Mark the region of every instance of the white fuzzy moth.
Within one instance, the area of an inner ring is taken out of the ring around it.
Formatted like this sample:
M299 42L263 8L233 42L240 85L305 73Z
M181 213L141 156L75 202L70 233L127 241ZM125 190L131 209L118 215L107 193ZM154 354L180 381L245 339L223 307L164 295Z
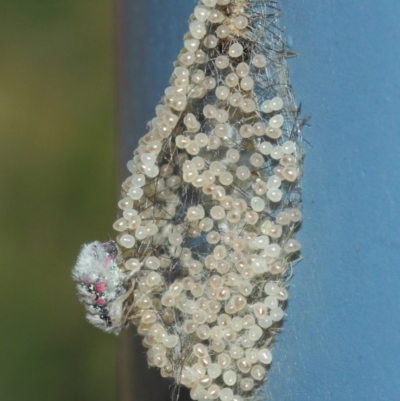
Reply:
M125 280L130 276L118 268L117 262L118 251L116 243L113 240L105 243L100 243L96 241L83 247L73 270L73 278L78 282L77 286L81 302L86 305L87 313L87 319L94 325L107 332L111 332L118 334L121 328L124 324L125 318L123 311L123 304L131 291L126 291L123 285Z
M148 125L148 132L141 138L128 167L131 174L122 185L122 198L118 204L123 215L113 225L117 232L118 258L113 243L85 245L74 269L74 275L90 321L106 331L117 333L129 322L135 325L146 349L149 365L159 367L163 377L173 377L177 384L189 388L192 400L240 401L251 398L263 382L272 359L269 347L283 317L283 308L288 295L285 286L293 261L297 259L300 245L293 235L301 219L300 205L301 121L293 96L285 60L292 54L286 47L277 24L279 13L276 2L269 0L202 0L190 17L189 29L161 104L156 107L156 116Z

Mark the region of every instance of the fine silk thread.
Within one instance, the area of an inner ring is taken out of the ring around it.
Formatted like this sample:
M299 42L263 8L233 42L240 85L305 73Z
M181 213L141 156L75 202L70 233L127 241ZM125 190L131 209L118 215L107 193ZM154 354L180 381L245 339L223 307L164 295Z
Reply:
M101 329L116 334L131 322L136 326L147 352L148 365L159 368L162 376L174 378L176 385L172 398L177 398L178 384L187 387L193 400L239 401L252 398L265 379L267 370L272 361L270 345L281 324L287 293L286 286L294 260L299 258L300 243L293 237L301 221L301 166L302 162L301 131L304 122L295 103L285 59L293 55L283 41L278 23L279 10L274 0L201 0L189 20L189 31L184 37L184 47L178 56L170 82L152 120L127 166L131 174L122 184L122 198L118 204L122 215L113 225L118 234L116 242L94 243L84 246L73 270L80 297L86 307L88 320Z

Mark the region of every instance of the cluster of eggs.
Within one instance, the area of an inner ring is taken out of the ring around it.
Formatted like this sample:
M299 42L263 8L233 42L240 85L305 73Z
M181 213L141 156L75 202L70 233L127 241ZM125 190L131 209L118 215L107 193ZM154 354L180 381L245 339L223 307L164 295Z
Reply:
M119 204L122 215L114 224L123 261L120 268L129 273L134 289L127 308L129 321L136 325L147 351L149 365L159 367L164 377L173 377L178 384L188 387L193 400L240 401L262 382L273 357L268 347L283 316L283 307L288 295L284 285L288 268L301 248L293 233L301 220L299 182L301 157L299 124L287 73L282 42L276 30L276 10L252 0L201 0L189 21L189 31L184 38L184 47L178 57L171 80L146 134L141 138L128 167L131 174L122 184L123 196Z

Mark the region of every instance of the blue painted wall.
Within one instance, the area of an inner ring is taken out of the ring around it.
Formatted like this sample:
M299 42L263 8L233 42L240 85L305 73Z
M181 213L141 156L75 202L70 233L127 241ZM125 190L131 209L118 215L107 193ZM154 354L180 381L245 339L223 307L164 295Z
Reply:
M400 401L400 229L400 67L400 3L393 0L382 0L379 4L371 0L355 1L281 0L282 22L291 46L301 57L288 61L297 101L302 101L305 114L312 114L311 125L303 133L312 146L307 146L304 179L304 223L299 236L302 242L304 260L296 266L291 284L290 299L283 333L278 336L274 352L275 359L266 388L266 399L276 401ZM195 4L195 0L168 0L146 0L126 3L124 32L120 58L120 129L123 134L120 149L126 157L144 131L146 121L153 117L154 109L167 83L187 25L186 21Z
M328 400L387 401L400 399L400 305L398 298L400 283L400 211L400 163L399 159L400 145L400 24L400 2L385 0L379 3L369 0L357 2L341 1L296 1L282 0L283 24L294 48L302 56L289 62L292 80L298 100L302 100L306 111L312 113L311 127L304 134L313 146L307 151L303 188L305 221L300 234L303 245L304 261L297 267L291 290L291 300L284 332L275 349L275 366L271 372L268 390L274 400Z

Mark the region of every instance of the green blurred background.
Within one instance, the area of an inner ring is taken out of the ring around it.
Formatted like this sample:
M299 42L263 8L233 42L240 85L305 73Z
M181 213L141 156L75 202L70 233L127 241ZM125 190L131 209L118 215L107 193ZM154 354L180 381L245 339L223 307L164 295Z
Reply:
M113 2L109 0L18 0L2 0L0 16L0 80L0 228L1 274L0 280L1 312L0 356L1 360L0 385L0 401L115 400L115 358L116 340L85 323L83 308L77 301L70 271L82 243L97 239L107 239L113 235L115 172L114 160L115 136L114 111L115 103Z

